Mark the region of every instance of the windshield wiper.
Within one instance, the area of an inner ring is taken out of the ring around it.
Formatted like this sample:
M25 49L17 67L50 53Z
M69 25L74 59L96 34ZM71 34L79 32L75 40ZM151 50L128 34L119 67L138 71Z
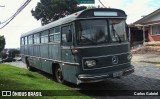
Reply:
M120 37L114 28L112 24L112 30L114 34L113 34L116 39L115 35L117 35L118 39L119 39L119 43L123 42L122 41Z
M81 37L82 37L86 39L92 43L93 44L98 44L96 42L82 35Z

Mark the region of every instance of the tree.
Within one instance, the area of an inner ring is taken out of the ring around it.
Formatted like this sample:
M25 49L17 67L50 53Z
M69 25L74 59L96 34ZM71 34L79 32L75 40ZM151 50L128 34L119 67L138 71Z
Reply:
M41 24L44 25L56 20L59 20L57 19L62 18L68 15L73 13L87 8L88 7L82 6L79 7L78 5L78 1L76 0L40 0L40 2L38 2L36 8L35 6L35 10L32 9L31 14L32 12L32 16L34 16L37 20L41 20Z
M5 45L5 40L4 36L0 36L0 52L4 49Z

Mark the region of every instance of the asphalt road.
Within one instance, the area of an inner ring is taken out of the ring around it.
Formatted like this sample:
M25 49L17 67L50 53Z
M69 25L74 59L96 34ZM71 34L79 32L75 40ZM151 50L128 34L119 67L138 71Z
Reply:
M135 72L132 74L124 77L120 79L109 79L105 81L97 83L93 83L83 84L76 86L78 85L69 84L71 83L66 83L66 85L71 87L76 90L80 90L80 92L85 93L83 94L89 95L96 99L125 99L143 99L141 98L148 99L160 99L160 96L124 96L106 96L109 94L105 91L102 90L152 90L159 90L160 92L160 64L156 63L150 63L135 61L133 61L132 64L135 68ZM14 66L22 68L27 68L24 66L26 65L21 62L11 62L13 63L8 63L6 64L10 64ZM84 90L93 90L94 92L92 93L89 91L82 91ZM98 93L99 92L102 94L96 93L95 93L95 89ZM44 75L48 77L47 75L42 73ZM158 94L160 95L160 93Z

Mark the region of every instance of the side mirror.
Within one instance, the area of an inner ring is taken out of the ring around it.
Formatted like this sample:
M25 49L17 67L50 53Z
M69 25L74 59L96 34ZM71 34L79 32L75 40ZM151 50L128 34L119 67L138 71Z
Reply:
M72 42L72 34L71 30L68 30L66 34L66 38L67 42Z

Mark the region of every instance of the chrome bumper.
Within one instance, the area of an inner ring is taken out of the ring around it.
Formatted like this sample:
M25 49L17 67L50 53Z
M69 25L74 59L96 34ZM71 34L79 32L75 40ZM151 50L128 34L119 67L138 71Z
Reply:
M108 78L120 78L120 77L128 75L134 72L134 68L132 65L131 67L116 71L106 72L108 73L94 74L82 74L78 75L78 83L89 83L103 81L107 79ZM114 74L115 73L116 73L119 72L121 73L115 77Z

